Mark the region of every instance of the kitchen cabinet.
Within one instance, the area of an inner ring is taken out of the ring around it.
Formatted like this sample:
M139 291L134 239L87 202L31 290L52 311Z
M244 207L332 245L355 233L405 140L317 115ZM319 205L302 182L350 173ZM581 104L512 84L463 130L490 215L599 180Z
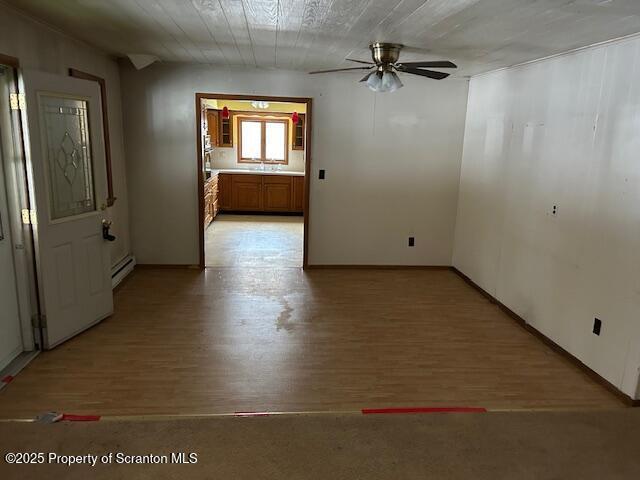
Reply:
M232 209L238 211L263 211L262 179L262 175L254 175L241 174L232 176Z
M218 183L219 191L218 195L219 207L221 211L227 210L231 210L232 208L232 175L228 174L218 174Z
M217 145L220 147L233 147L233 117L230 111L228 118L224 118L221 114L219 114L218 121L219 128L218 141Z
M292 184L290 176L263 176L263 201L264 211L283 212L291 211L292 199Z
M304 209L304 177L284 174L246 174L220 173L218 182L219 186L219 210L231 212L261 212L302 213Z
M291 209L295 212L303 212L304 208L304 200L305 196L304 192L305 184L305 177L301 176L293 176L292 179L292 204Z
M214 174L211 178L207 179L204 185L204 202L203 206L204 212L204 224L205 228L213 221L219 212L218 193L218 176Z
M206 116L207 120L208 134L210 136L211 146L219 146L219 139L218 141L219 133L219 129L218 124L219 116L217 110L208 109Z
M304 150L305 146L305 114L299 114L299 118L298 123L293 126L292 145L292 150Z

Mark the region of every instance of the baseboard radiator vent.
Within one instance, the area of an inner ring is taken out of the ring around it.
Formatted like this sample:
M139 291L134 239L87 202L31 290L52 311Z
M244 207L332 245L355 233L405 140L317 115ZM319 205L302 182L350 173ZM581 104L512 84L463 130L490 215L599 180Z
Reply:
M114 266L112 268L112 289L118 286L126 276L132 272L136 264L136 258L132 255L128 255L119 262Z

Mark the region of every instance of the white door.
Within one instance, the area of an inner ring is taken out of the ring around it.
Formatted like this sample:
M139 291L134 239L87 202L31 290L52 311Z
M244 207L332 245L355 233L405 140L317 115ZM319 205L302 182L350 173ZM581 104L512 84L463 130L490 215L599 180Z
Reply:
M35 208L34 236L40 295L41 311L44 317L44 343L46 348L51 348L109 316L113 311L113 305L108 244L102 234L102 224L107 194L100 94L98 83L35 71L24 70L21 81L26 103L24 123L28 140L26 153L32 188L32 204Z
M7 366L11 361L23 351L23 347L18 306L17 287L13 255L13 244L11 237L7 197L6 193L1 144L0 147L0 278L0 370Z

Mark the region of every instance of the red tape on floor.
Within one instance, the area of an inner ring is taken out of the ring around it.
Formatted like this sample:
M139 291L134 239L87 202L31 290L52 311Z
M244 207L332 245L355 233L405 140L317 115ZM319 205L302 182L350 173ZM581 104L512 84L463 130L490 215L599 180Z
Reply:
M97 415L81 415L67 414L63 414L61 418L60 417L60 421L70 421L74 422L83 421L99 421L101 417Z
M423 413L486 413L487 409L480 407L410 407L406 408L379 408L363 409L361 410L362 414L400 414Z
M3 377L1 381L6 384L7 384L13 381L15 377L14 377L11 375L5 375L7 376Z

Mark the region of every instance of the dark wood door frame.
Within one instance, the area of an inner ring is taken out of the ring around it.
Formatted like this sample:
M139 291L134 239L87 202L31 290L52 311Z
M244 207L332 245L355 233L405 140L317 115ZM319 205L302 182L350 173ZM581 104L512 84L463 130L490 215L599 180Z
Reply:
M103 133L105 154L107 181L107 196L106 203L109 207L113 206L116 200L114 193L112 168L110 139L109 128L109 122L107 98L106 82L104 78L82 71L73 68L69 68L69 75L72 77L96 82L99 84L101 95L101 101L103 124Z
M19 60L18 58L0 53L0 64L1 64L12 67L12 68L17 69L20 67Z
M200 269L205 269L204 222L204 181L205 183L202 153L202 100L206 99L237 100L252 100L273 102L298 103L306 105L305 124L306 135L305 152L305 183L303 213L304 224L303 257L303 269L308 268L309 223L310 219L309 206L311 170L311 143L312 121L312 98L304 97L289 97L254 95L245 95L210 93L195 93L197 164L197 188L199 212L199 223L198 227L199 237L199 265Z

